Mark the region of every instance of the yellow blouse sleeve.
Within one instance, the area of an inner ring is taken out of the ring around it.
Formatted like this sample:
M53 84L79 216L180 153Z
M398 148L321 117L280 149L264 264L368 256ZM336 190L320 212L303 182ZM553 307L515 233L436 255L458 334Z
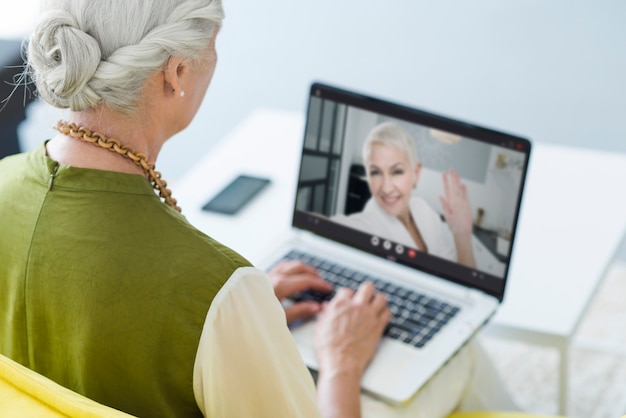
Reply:
M246 267L236 270L226 284L217 294L208 312L203 329L194 366L194 392L197 404L206 417L316 417L320 417L314 383L300 356L286 324L284 311L275 296L269 280L265 274L254 268Z

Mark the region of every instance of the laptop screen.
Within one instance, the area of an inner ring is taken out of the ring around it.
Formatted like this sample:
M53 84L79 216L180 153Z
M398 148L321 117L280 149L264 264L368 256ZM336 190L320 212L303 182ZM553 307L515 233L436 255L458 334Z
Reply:
M484 291L502 299L511 256L531 145L527 139L450 118L321 84L316 83L311 86L293 222L294 226L398 263Z

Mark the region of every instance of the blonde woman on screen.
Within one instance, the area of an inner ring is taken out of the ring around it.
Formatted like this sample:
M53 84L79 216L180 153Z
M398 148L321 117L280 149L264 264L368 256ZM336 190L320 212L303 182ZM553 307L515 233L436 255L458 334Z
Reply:
M414 194L420 178L422 165L418 158L413 139L408 132L397 124L392 122L385 122L374 127L368 136L363 146L363 159L367 176L368 187L372 195L361 212L349 215L337 215L332 219L341 223L445 259L457 262L472 268L476 267L472 244L472 210L466 186L462 182L459 175L452 169L442 175L444 194L440 199L445 219L445 223L436 211L431 208L426 201Z

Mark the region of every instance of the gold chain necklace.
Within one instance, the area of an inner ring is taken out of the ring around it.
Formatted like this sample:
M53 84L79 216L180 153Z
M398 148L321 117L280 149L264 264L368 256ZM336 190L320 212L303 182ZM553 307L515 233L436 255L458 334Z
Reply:
M164 199L165 203L180 213L182 209L177 205L177 201L172 197L172 193L167 187L167 182L161 178L161 173L155 170L155 164L148 161L146 155L140 152L136 152L131 146L124 145L118 140L113 138L109 138L98 132L94 132L84 127L79 127L74 123L70 123L60 120L54 127L54 129L65 135L84 141L118 154L130 160L144 171L154 189L159 192L159 196Z

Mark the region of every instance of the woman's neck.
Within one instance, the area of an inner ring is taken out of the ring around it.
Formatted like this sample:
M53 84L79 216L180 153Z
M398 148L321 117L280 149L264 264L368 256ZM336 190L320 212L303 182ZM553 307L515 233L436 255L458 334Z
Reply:
M129 115L117 113L105 108L96 108L88 111L78 112L71 112L67 118L67 122L76 124L79 128L84 127L94 133L98 132L109 138L117 139L120 143L146 155L149 162L155 161L166 138L158 129L158 124L151 123L150 119L140 112ZM60 133L46 144L48 155L53 159L61 163L84 168L90 168L134 174L143 174L143 170L132 161L123 156L79 139Z
M127 114L116 112L104 107L100 107L87 111L70 113L67 122L74 123L79 127L83 127L87 128L93 132L99 132L109 138L115 138L125 145L133 148L138 152L144 153L150 161L156 160L163 144L167 138L160 132L158 122L149 117L146 113L140 110L133 113Z
M405 216L397 218L403 225L420 251L428 252L428 249L419 229L413 217L410 212Z

